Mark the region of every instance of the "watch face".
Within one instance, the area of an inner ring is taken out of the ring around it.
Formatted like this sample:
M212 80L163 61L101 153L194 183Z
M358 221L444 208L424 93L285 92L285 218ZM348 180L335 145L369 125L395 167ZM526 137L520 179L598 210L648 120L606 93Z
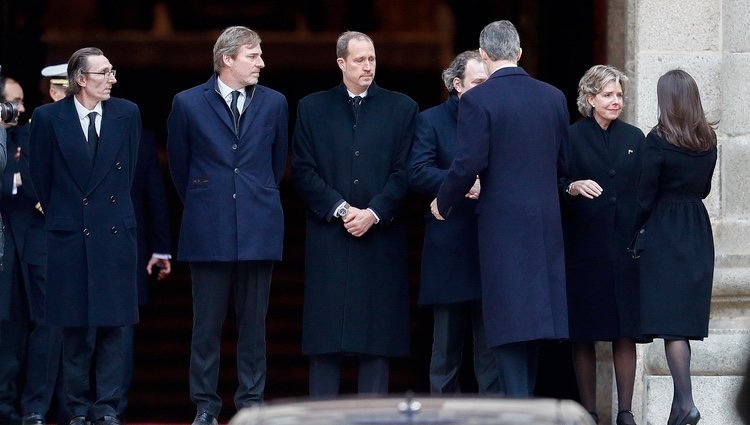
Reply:
M348 212L348 210L349 209L341 207L337 212L337 215L340 217L344 217Z

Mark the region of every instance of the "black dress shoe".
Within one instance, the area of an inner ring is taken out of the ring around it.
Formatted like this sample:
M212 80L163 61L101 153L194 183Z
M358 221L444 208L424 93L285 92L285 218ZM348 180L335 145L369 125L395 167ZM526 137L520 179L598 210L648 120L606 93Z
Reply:
M70 420L68 425L87 425L87 422L85 416L76 416L71 419Z
M198 414L197 414L192 424L193 425L217 425L217 419L213 416L209 414L206 412L202 412Z
M100 418L95 421L95 425L121 425L119 420L116 416L112 416L106 415L101 418Z
M43 416L41 414L34 412L25 415L22 420L22 425L45 425L45 421Z

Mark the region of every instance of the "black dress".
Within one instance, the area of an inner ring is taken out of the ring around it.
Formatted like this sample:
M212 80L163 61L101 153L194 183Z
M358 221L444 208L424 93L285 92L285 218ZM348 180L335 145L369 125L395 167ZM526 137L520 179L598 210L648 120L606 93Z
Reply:
M638 244L642 249L640 258L641 304L641 320L642 332L646 335L667 339L684 338L700 340L707 336L714 265L714 249L711 225L707 211L702 201L710 192L711 181L717 158L717 150L715 146L704 152L693 152L670 144L653 130L646 139L638 197L639 210L636 221L638 230L644 229Z
M588 199L580 195L574 197L563 193L564 230L566 253L566 273L570 338L575 341L609 341L622 337L640 338L638 278L637 264L626 250L632 234L636 209L636 189L644 138L640 129L619 120L613 120L604 132L594 118L584 118L569 128L570 149L569 174L560 180L563 189L572 181L588 179L596 181L604 190L599 197Z

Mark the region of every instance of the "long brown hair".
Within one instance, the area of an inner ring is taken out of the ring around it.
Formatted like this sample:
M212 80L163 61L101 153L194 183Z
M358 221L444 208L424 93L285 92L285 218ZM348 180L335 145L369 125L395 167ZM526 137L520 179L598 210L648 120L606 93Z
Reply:
M716 145L715 122L708 122L703 109L697 84L687 72L675 68L660 77L657 84L657 97L659 113L658 122L655 128L660 135L673 145L693 151L707 151Z

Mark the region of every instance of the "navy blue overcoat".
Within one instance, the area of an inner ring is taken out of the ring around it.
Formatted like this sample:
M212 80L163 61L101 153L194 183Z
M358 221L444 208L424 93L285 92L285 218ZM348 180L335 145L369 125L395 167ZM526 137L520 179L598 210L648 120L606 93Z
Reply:
M459 153L438 193L438 205L442 215L450 220L450 214L472 185L476 175L480 175L482 187L478 208L479 245L483 307L488 346L541 339L568 338L564 253L559 200L557 189L558 167L565 168L569 121L565 97L558 89L532 78L520 66L496 70L486 82L474 88L462 96L459 112L458 128Z
M168 138L167 151L171 176L184 207L178 246L178 259L182 261L215 261L226 262L256 260L281 260L284 225L284 220L279 191L279 184L283 176L288 152L288 111L286 99L281 93L261 85L247 87L247 95L239 126L239 134L235 134L229 107L219 93L215 74L205 83L175 95L168 121Z
M441 221L435 219L427 207L425 215L425 229L421 268L421 277L419 293L419 303L423 305L446 304L479 299L481 295L479 269L479 258L477 236L477 223L475 211L477 201L466 198L458 203L451 216L451 220ZM456 135L457 129L458 97L454 95L441 104L421 112L417 117L415 133L409 161L409 181L411 189L428 196L431 201L436 195L458 150Z
M98 151L94 164L71 96L62 100L36 108L31 125L29 166L34 187L45 214L48 246L47 273L47 322L52 325L74 327L94 327L132 325L138 321L136 285L136 223L130 195L130 190L134 175L141 130L141 120L138 106L126 100L115 97L101 103L103 109Z

